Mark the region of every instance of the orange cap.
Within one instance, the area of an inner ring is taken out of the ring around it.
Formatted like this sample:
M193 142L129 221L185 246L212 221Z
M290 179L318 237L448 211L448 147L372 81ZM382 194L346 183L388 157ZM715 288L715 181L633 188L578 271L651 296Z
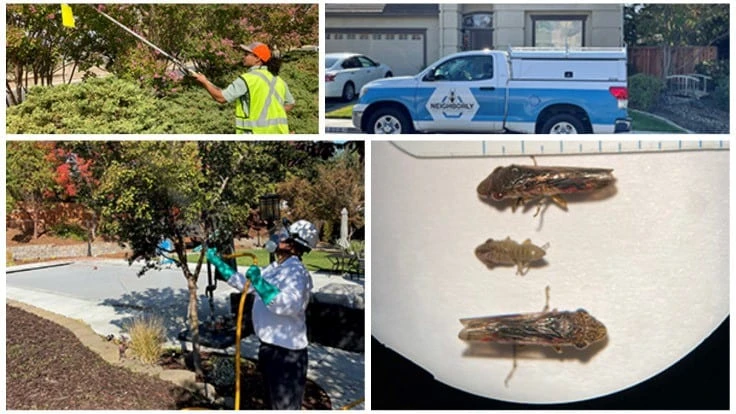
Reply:
M248 52L252 53L265 63L271 58L271 52L267 45L260 42L254 42L249 45L240 45L240 48Z

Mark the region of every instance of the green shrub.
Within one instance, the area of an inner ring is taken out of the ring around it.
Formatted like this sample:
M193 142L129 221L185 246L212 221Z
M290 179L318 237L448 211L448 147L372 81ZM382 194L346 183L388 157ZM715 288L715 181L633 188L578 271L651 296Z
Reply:
M712 81L708 85L708 91L711 91L715 89L717 81L724 78L728 78L729 76L730 67L729 60L708 60L697 64L695 68L696 73L712 77Z
M127 326L127 330L130 336L129 348L133 356L145 363L151 364L158 361L163 351L162 343L164 338L164 329L162 320L154 316L146 317L137 317Z
M232 105L225 104L221 105L213 100L203 87L190 87L178 93L168 96L162 100L161 110L156 115L157 122L162 133L183 134L234 134L234 110Z
M726 111L730 111L730 103L729 105L730 98L729 89L730 85L730 81L728 76L717 79L715 83L715 87L713 93L713 97L718 108Z
M280 74L286 82L296 101L295 107L289 114L289 124L290 130L300 134L304 133L315 134L319 133L319 95L318 54L314 51L297 50L286 54L283 59L282 69Z
M328 242L332 240L333 228L333 222L328 220L324 222L322 229L322 241Z
M141 87L138 82L109 76L104 78L91 78L83 82L74 84L32 88L26 100L21 104L7 108L6 132L13 134L48 134L52 133L69 134L230 134L234 133L234 105L216 103L201 86L190 79L185 80L179 88L170 89L165 96L161 96L160 84L153 87ZM318 58L316 52L296 51L285 55L281 73L297 102L289 117L290 130L300 133L318 134ZM240 73L233 73L229 79L235 79Z
M132 82L110 76L105 78L93 78L81 83L48 87L35 87L30 89L28 97L22 104L8 108L7 113L7 132L28 134L49 133L71 134L78 133L138 133L155 129L156 115L158 111L157 100L153 95Z
M722 110L729 111L730 64L730 60L710 60L699 63L696 67L696 72L700 74L706 75L712 78L708 83L707 91L711 92L717 107Z
M68 238L83 241L87 239L87 231L85 228L78 224L59 223L51 227L51 232L55 235L62 238Z
M643 74L637 74L628 78L629 104L631 108L647 111L651 109L658 100L665 86L663 81L659 78L654 76Z

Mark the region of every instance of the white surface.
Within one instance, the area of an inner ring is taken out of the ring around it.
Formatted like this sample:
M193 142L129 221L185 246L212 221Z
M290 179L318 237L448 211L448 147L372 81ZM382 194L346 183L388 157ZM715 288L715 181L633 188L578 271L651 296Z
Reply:
M406 154L388 142L373 142L372 149L372 333L383 343L432 373L438 380L465 391L505 401L541 403L570 402L601 396L632 386L663 371L689 353L719 325L729 313L729 151L701 151L537 157L538 164L612 168L617 179L615 194L590 198L568 197L568 212L552 204L535 219L533 207L512 212L509 203L489 205L476 197L476 186L498 165L532 164L526 157L419 159ZM471 348L457 337L460 318L540 311L544 305L544 287L551 286L550 307L565 310L586 309L609 329L606 342L582 351L566 347L561 355L531 346L519 354L518 367L507 388L503 382L512 365L509 346L492 345ZM525 277L517 276L515 267L500 266L490 270L474 256L474 249L487 239L509 237L520 242L529 237L538 246L550 242L544 267L532 267Z

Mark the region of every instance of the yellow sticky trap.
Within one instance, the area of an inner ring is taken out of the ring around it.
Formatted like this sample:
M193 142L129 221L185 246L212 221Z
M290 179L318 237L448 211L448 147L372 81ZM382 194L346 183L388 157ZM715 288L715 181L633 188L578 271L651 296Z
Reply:
M61 8L62 22L63 26L73 28L75 27L75 20L72 11L71 7L67 4L61 4Z

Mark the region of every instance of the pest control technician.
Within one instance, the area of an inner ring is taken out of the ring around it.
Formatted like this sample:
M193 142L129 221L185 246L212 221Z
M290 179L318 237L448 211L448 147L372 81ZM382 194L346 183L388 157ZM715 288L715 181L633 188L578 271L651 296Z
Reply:
M306 311L313 283L310 275L301 260L302 255L315 247L318 240L318 230L313 224L303 219L292 224L280 235L275 252L277 260L261 271L253 265L244 275L229 267L216 253L215 249L208 249L207 254L208 261L214 264L228 284L242 292L246 279L250 280L252 289L257 293L253 307L253 321L255 332L260 341L258 364L266 383L268 403L271 409L300 410L305 388L308 362L307 347Z
M267 45L259 42L255 42L248 45L239 45L240 49L245 52L243 63L248 70L223 90L218 88L208 81L205 75L198 73L193 75L205 88L214 100L222 104L235 102L235 127L236 133L253 134L289 134L288 122L286 113L293 108L295 101L283 79L278 76L281 65L281 60L273 56Z

